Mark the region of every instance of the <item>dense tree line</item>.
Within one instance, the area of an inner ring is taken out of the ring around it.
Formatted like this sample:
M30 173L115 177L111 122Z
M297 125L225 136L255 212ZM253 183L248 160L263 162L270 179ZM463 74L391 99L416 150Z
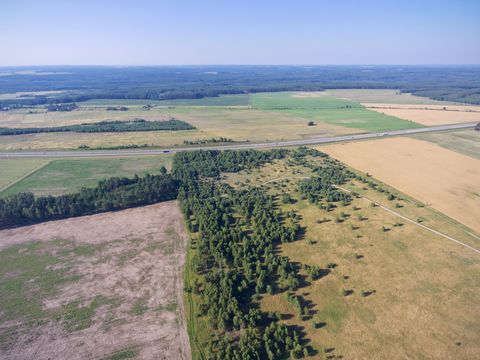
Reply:
M230 150L223 151L217 150L182 152L175 154L175 160L172 167L173 172L177 178L188 181L199 176L205 176L214 177L220 175L221 172L237 172L247 168L258 167L275 159L280 159L284 158L288 151L284 149L277 149L269 151L241 150L234 151Z
M6 93L61 90L66 92L48 95L41 95L30 98L7 100L0 101L0 108L12 106L30 106L54 103L78 102L93 99L142 99L149 100L194 99L223 94L234 94L273 91L313 91L327 89L361 88L368 89L394 89L436 99L480 104L480 68L476 66L400 66L375 66L374 71L367 71L361 66L312 66L308 67L294 66L213 66L179 67L135 67L125 68L103 67L58 67L52 68L33 68L38 71L47 71L51 74L17 74L18 68L4 68L3 72L10 75L0 77L0 93Z
M179 197L188 228L200 234L195 245L197 252L191 262L195 270L204 280L193 290L201 296L200 315L207 316L210 328L228 332L240 331L240 338L226 337L221 341L213 342L209 345L209 359L276 359L291 352L297 353L302 357L304 350L297 335L273 318L252 306L252 298L261 294L296 290L300 284L298 269L285 257L275 254L275 244L294 241L299 227L296 223L289 226L282 224L281 214L274 210L274 199L258 189L238 191L227 186L208 181L197 181L192 183L182 185L179 192Z
M31 193L20 193L0 200L0 228L8 227L66 218L107 211L117 210L175 199L177 197L179 182L169 174L153 175L147 175L143 177L125 178L111 178L99 182L96 188L84 188L75 193L58 196L46 196L36 197Z
M175 131L196 129L193 126L183 121L175 119L171 119L166 121L147 121L143 119L136 119L131 121L103 121L96 123L87 123L76 125L70 125L55 127L18 128L0 128L0 136L5 135L17 135L39 133L62 132L95 133L104 132L128 132L151 131Z

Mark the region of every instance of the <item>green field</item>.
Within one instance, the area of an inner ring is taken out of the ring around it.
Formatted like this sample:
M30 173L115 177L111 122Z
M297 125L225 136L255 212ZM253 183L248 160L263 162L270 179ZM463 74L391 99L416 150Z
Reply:
M43 166L49 161L41 159L0 159L0 192L10 186L21 178L26 176Z
M158 173L159 169L162 165L168 168L171 166L171 156L167 155L136 158L128 158L80 159L65 159L52 161L42 168L11 186L0 193L0 197L4 197L10 195L21 192L32 192L37 195L57 195L66 193L76 191L83 187L88 187L95 186L100 180L115 176L125 176L130 177L135 174L142 175L146 173Z
M350 101L330 96L323 92L314 92L310 93L306 92L279 92L275 93L257 93L252 95L252 104L254 108L266 110L287 109L300 109L304 110L311 109L341 109L349 107L361 107L360 104Z
M324 123L367 131L379 131L396 130L420 127L421 126L413 122L386 115L368 110L358 103L340 99L321 93L310 93L315 95L313 96L298 97L300 93L262 93L253 95L253 107L264 110L274 111L294 117L298 117L310 120L319 123Z

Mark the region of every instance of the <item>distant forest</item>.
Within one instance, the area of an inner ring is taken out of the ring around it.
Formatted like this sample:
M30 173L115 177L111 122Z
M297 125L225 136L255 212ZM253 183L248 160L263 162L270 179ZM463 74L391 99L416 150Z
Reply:
M172 119L165 121L147 121L143 119L138 119L130 121L103 121L96 123L87 123L83 124L54 127L17 128L0 128L0 136L13 135L18 135L38 133L57 132L71 132L88 133L111 132L127 132L150 131L175 131L196 129L192 125L180 120Z
M269 91L311 91L332 88L374 88L395 89L434 99L480 104L480 66L470 66L205 66L157 67L74 67L70 66L28 67L29 73L19 72L28 68L1 68L0 85L0 93L47 91L66 91L61 93L0 101L0 108L76 102L94 99L142 99L149 100L194 99L225 94L251 93Z

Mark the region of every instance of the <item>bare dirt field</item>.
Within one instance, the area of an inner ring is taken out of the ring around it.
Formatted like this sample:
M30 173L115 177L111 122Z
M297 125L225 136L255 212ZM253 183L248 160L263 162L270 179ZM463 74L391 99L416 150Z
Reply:
M409 138L396 138L326 146L322 146L321 150L355 168L373 175L378 179L427 204L480 233L480 220L478 216L480 212L480 160L467 156L458 153L428 142Z
M450 124L459 123L480 121L480 106L464 105L426 105L404 104L395 104L365 103L364 105L371 110L373 110L388 115L416 122L428 126Z
M186 236L181 214L175 201L139 208L45 223L0 232L0 359L190 359L190 348L183 317L183 270Z

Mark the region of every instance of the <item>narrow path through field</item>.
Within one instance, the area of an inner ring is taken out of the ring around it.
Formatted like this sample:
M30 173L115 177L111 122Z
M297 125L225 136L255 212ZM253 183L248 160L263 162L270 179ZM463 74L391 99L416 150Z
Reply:
M463 246L475 252L480 254L480 250L479 250L456 239L450 236L415 221L397 212L374 201L366 197L362 196L360 197L370 203L374 203L375 205L388 212L403 219L404 220L410 223L427 230L433 233ZM307 179L311 177L305 176L300 176L296 177L292 176L290 177L283 177L272 179L259 185L264 185L269 183L278 181L286 179ZM336 185L332 185L341 190L346 192L351 193L351 191L345 188ZM472 237L479 238L473 234L469 233Z
M374 203L377 206L390 213L403 219L404 220L429 231L435 234L445 238L448 240L455 242L480 254L480 250L477 249L458 240L450 236L419 223L395 211L376 202L366 197L362 196L360 197L370 203ZM337 188L346 192L351 193L351 191L342 187L334 185Z

